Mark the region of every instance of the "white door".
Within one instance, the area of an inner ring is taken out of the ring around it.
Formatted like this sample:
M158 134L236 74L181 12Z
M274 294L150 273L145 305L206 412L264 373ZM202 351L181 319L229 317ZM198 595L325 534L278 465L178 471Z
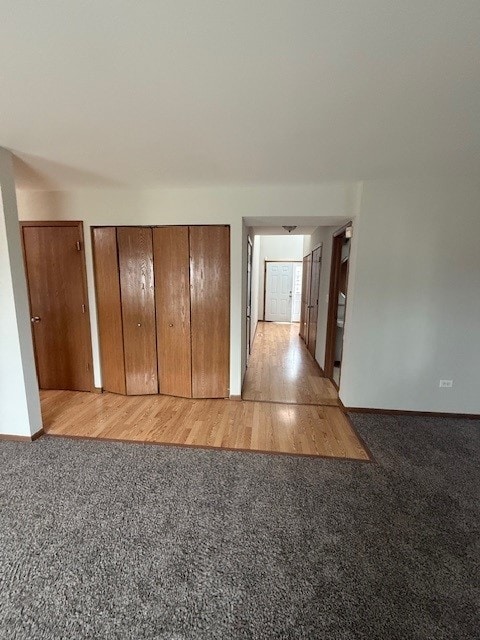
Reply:
M292 304L293 264L280 262L267 262L266 280L265 289L265 321L290 322L291 320Z
M300 322L301 308L302 280L303 263L294 263L293 268L293 286L292 305L291 322Z

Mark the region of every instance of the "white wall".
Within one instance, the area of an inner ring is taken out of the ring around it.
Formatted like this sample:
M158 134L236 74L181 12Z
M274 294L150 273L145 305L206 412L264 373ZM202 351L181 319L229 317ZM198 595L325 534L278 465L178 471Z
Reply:
M231 340L230 363L230 394L239 396L244 366L244 329L246 300L244 294L246 265L245 236L243 217L270 217L285 216L294 217L292 210L299 216L349 216L352 210L358 190L358 183L331 183L320 185L290 186L169 188L139 191L115 189L84 190L65 192L17 191L20 220L84 220L85 237L94 366L95 386L101 386L101 379L91 246L90 226L102 225L217 224L227 224L231 226Z
M287 236L278 235L262 236L260 238L259 272L258 277L258 319L262 320L264 315L265 260L282 261L302 261L303 257L304 235L285 235Z
M0 434L29 437L42 428L38 386L36 376L26 285L15 195L15 188L11 155L6 150L0 149L0 335Z
M353 289L348 291L345 344L340 394L345 406L480 414L480 187L478 182L449 179L440 181L372 181L364 183L360 216L354 230L356 252ZM454 379L453 389L439 389L439 379Z

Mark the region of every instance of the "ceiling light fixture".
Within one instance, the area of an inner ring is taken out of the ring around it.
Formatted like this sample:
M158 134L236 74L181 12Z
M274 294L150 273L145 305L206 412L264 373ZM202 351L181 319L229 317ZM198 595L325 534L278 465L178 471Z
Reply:
M298 227L295 225L283 225L283 228L290 233Z

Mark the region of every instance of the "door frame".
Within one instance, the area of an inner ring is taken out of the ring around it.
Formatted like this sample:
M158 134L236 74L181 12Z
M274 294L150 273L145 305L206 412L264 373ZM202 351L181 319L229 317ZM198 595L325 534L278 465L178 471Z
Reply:
M24 268L30 314L31 316L31 305L30 288L28 280L27 261L23 230L26 227L77 227L79 232L80 241L83 258L81 261L82 269L82 288L84 297L86 304L86 316L88 332L90 339L86 345L89 368L88 374L91 392L96 392L97 390L94 384L92 336L90 317L90 307L88 295L85 242L84 237L84 222L79 220L69 221L70 220L62 221L57 220L53 221L38 220L40 221L19 221L19 222L21 236L22 252L24 264ZM37 378L38 380L38 366L36 345L33 330L33 326L31 326L31 331Z
M331 380L337 390L340 388L333 379L335 354L335 348L337 317L338 301L340 278L341 256L343 242L346 236L346 229L352 227L352 220L333 233L330 279L329 296L325 350L325 363L324 370L325 376ZM348 301L348 295L345 302L345 311ZM347 273L347 290L348 288L348 271Z
M253 242L250 236L247 236L247 272L246 295L246 365L248 368L248 363L251 352L251 331L252 329L251 324L252 294L253 282L252 278L253 274Z
M303 259L301 260L264 260L264 270L263 293L263 315L262 320L266 322L271 322L265 320L266 295L267 273L267 263L295 263L302 264L303 268ZM303 278L303 273L302 276Z

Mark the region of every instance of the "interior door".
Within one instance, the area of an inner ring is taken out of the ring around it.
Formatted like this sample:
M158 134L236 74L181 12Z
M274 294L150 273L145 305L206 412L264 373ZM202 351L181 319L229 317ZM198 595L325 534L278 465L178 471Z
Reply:
M90 325L87 300L82 223L50 226L45 223L39 226L29 223L22 223L23 242L38 379L40 389L60 389L84 391L91 391L93 387Z
M293 264L286 262L266 262L265 297L265 321L286 322L290 322L292 313L292 296Z
M322 247L320 246L313 251L311 255L311 275L310 284L309 307L309 317L308 336L307 347L312 356L315 357L318 321L319 299L320 276L321 268L321 261Z
M294 263L293 268L293 284L292 305L292 309L291 322L299 322L301 314L302 281L302 263Z
M128 395L157 394L158 392L154 282L153 259L152 229L147 227L118 227L117 235L120 275L120 284L122 303L126 389Z
M153 229L157 336L159 392L163 394L187 397L192 397L191 339L190 334L190 288L189 265L189 227L172 226Z
M310 303L310 293L311 271L312 262L311 253L310 255L305 256L303 261L302 282L302 297L301 320L301 326L300 335L308 345L308 331L309 325Z
M228 226L191 226L190 231L190 273L191 295L191 333L192 355L192 396L198 398L229 397L230 303L230 231Z

